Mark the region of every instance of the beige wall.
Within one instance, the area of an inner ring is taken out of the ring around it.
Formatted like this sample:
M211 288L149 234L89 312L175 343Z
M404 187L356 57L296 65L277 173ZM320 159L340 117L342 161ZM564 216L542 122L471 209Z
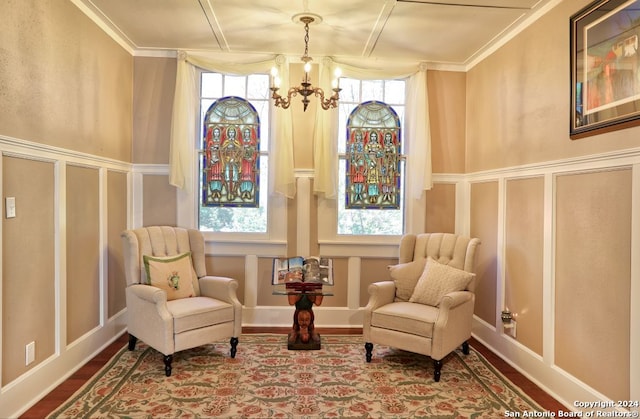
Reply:
M0 1L0 40L0 147L2 167L2 203L6 197L16 197L16 218L2 219L2 391L0 395L0 415L6 416L48 391L55 382L124 330L120 316L125 305L119 233L126 227L129 218L128 177L132 153L133 85L133 58L70 1L46 0ZM25 367L25 345L35 341L35 361Z
M122 250L122 240L119 234L127 228L128 213L127 208L127 174L123 172L113 171L108 171L107 176L107 224L108 268L108 313L108 317L111 317L125 308L126 304L124 296L125 294L126 282L124 274L124 270Z
M260 257L258 260L258 281L257 304L259 306L288 306L287 299L281 295L273 295L272 291L271 282L273 267L273 258L267 257Z
M497 233L498 225L498 182L479 182L471 185L470 208L470 236L480 238L481 243L476 252L476 297L475 314L490 325L495 325L497 302L496 292L497 288L497 261L496 257L498 237Z
M427 71L431 141L431 155L432 169L434 173L465 173L465 130L466 72Z
M0 27L2 74L0 80L0 134L16 138L125 161L131 161L132 105L132 57L91 21L70 1L48 0L26 0L17 2L0 1L0 14L4 22Z
M544 229L544 177L507 180L506 186L505 245L505 288L504 307L517 314L518 332L515 337L518 341L539 355L543 355L543 298L543 251Z
M615 401L629 399L630 343L631 219L631 169L612 171L562 175L557 178L557 225L555 283L555 361L557 365ZM602 367L602 361L606 359L606 368Z
M366 306L369 299L368 288L371 283L382 281L391 280L388 268L386 268L390 265L399 263L397 258L367 258L362 261L361 271L360 296L359 302L362 307Z
M569 137L569 17L592 1L578 0L561 2L529 27L467 73L466 171L470 174L481 173L484 178L495 176L494 186L474 184L471 191L471 234L481 238L478 269L481 276L476 311L481 319L492 325L504 304L518 314L517 341L545 358L539 369L530 370L531 375L552 376L557 368L614 400L630 398L631 302L629 298L631 279L631 169L584 171L590 164L578 165L575 158L639 147L640 127L630 128L573 141ZM502 278L502 272L494 270L493 264L504 267L504 284L492 285L493 278ZM502 353L519 363L512 347L504 347ZM489 333L484 336L498 346L505 342ZM539 174L528 180L524 166ZM496 336L503 331L498 326Z
M575 0L562 2L493 54L477 65L467 73L467 150L466 171L471 172L567 158L633 147L637 147L640 136L640 127L633 128L573 141L569 137L570 88L569 83L569 17L588 4L592 0Z
M441 184L435 183L432 189L426 192L425 232L435 232L456 233L456 184Z
M69 221L66 225L67 248L66 253L66 288L67 344L71 343L92 329L98 326L100 321L100 280L100 219L99 175L97 169L73 166L68 166L66 172L66 212Z
M176 72L176 60L171 58L137 57L134 59L133 98L133 162L143 164L165 164L169 162L170 134L172 109L169 105L173 103Z
M176 192L176 188L170 185L168 176L164 175L144 175L143 180L143 226L151 226L162 225L177 226Z
M244 268L244 258L239 256L223 256L207 255L205 260L207 273L209 275L243 279L245 275ZM240 280L238 282L239 286L237 292L238 298L243 304L245 294L244 281Z
M54 167L53 163L5 156L2 160L3 195L16 197L16 217L7 219L3 210L2 235L2 386L7 384L53 355L55 350L55 289L54 190ZM25 367L25 346L32 341L36 342L35 362Z

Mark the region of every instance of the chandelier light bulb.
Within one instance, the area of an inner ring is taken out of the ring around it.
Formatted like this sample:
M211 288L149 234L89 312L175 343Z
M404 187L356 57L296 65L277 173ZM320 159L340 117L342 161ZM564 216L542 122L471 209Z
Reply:
M339 92L340 89L339 88L340 78L342 74L342 72L340 68L339 67L334 70L334 74L335 78L332 87L335 92L336 88Z

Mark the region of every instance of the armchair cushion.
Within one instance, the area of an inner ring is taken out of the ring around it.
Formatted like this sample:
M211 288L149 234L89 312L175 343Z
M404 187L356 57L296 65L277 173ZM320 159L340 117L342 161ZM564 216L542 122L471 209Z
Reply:
M233 322L234 318L234 310L233 305L216 299L204 297L194 297L196 298L172 300L167 303L167 308L173 317L174 327L174 332L176 334L224 323Z
M166 257L156 257L145 255L143 257L144 264L149 284L164 290L167 294L167 301L197 296L193 285L194 279L194 275L190 252L186 252L179 255Z
M439 309L431 306L411 303L407 302L397 302L390 304L384 305L372 313L371 322L372 327L397 331L413 335L421 336L427 338L432 338L433 334L433 327L439 315Z
M396 301L408 301L412 295L416 285L425 268L427 258L420 258L413 261L389 266L390 275L394 282L396 287L395 296Z
M409 301L432 306L439 306L442 299L445 295L452 292L465 290L475 275L475 274L446 265L437 262L429 256L425 265L424 270L417 283Z

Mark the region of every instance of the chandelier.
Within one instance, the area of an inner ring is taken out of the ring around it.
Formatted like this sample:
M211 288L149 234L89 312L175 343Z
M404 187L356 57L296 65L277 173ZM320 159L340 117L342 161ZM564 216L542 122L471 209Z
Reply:
M322 88L312 86L309 76L311 69L311 61L314 59L308 55L309 31L309 24L313 23L317 18L309 15L302 15L298 20L304 24L305 35L304 40L305 44L304 55L300 58L304 64L304 68L305 74L300 86L293 87L289 88L286 98L277 93L281 85L277 70L274 66L271 71L271 85L272 97L275 101L275 105L286 109L290 106L292 96L302 95L303 110L305 112L310 102L309 97L313 95L319 98L320 104L324 110L337 107L340 89L339 84L340 70L337 68L335 74L336 78L333 82L332 89L333 93L330 97L325 99L325 93Z

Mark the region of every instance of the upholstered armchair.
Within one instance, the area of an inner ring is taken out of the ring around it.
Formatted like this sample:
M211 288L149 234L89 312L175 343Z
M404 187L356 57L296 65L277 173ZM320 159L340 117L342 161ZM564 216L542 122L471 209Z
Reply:
M129 349L134 351L138 338L164 355L165 375L171 376L173 353L230 337L230 357L235 357L242 324L242 306L236 295L238 283L232 278L208 276L206 272L203 235L196 230L163 226L156 226L123 231L123 237L125 274L127 282L126 296Z
M444 233L416 234L402 236L399 248L399 264L388 266L392 280L374 283L369 286L370 299L364 311L363 333L367 362L371 362L374 343L422 354L432 358L434 365L434 379L437 383L440 379L443 358L462 344L463 354L469 354L468 338L470 338L475 299L475 290L474 258L479 239Z

